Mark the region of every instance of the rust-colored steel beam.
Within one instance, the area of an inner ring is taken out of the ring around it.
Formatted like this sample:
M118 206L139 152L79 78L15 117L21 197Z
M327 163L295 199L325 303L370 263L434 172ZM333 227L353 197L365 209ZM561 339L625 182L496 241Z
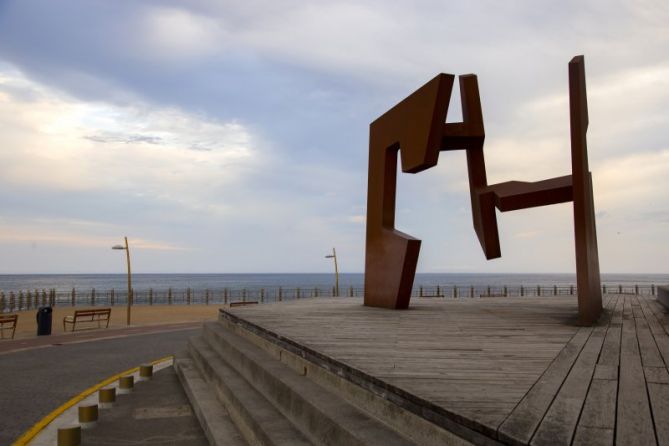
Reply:
M408 308L421 241L394 229L396 186L397 152L401 151L403 172L416 173L436 165L440 150L466 150L473 225L487 260L500 257L501 253L495 207L502 212L573 201L579 314L579 323L589 325L596 321L602 311L598 257L591 175L588 169L586 134L588 122L584 63L583 56L576 56L569 64L570 115L571 133L572 175L535 182L512 181L491 185L487 184L483 146L485 135L476 75L459 76L463 123L445 123L454 75L440 74L372 123L370 127L370 150L365 277L365 305L399 309Z

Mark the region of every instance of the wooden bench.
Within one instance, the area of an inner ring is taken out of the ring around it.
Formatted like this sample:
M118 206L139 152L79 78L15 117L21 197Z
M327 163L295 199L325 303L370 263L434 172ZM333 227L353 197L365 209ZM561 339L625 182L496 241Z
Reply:
M72 324L72 331L75 331L77 322L97 322L98 328L101 328L101 322L106 322L105 328L108 328L110 319L111 308L102 308L100 309L76 310L73 316L65 316L63 320L63 328L66 332L66 324Z
M12 333L11 338L12 340L14 338L16 327L18 315L0 315L0 339L5 339L4 334L5 330L11 330Z

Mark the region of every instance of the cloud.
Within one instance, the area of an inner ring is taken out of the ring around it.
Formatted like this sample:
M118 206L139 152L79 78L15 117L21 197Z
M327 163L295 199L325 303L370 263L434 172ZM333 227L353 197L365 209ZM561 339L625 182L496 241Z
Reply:
M159 62L173 63L178 62L183 63L209 56L221 50L225 46L226 36L214 18L196 14L190 11L174 7L166 7L160 6L144 9L142 16L137 25L140 30L139 37L140 51L144 56Z
M25 101L6 92L5 85L22 84L27 89L26 79L4 75L0 84L0 120L0 126L3 130L5 148L0 154L3 165L1 169L5 183L25 186L32 172L50 172L34 178L28 185L71 190L114 190L126 193L139 193L159 199L169 198L183 203L197 202L194 191L206 185L210 188L224 188L240 179L245 172L256 167L261 161L257 156L252 136L247 128L238 122L221 122L173 108L150 107L139 102L130 106L121 107L102 103L81 102L70 98L64 98L40 85L32 85L31 100Z
M161 144L162 138L156 136L132 134L108 133L100 133L102 134L87 135L83 137L94 142L105 143L123 143L127 144L136 143Z
M182 271L318 271L312 260L323 246L335 244L343 262L353 270L363 270L368 124L438 72L478 74L487 136L485 147L489 181L538 180L570 173L566 63L576 54L585 53L590 113L589 152L595 185L596 208L607 216L599 220L603 263L616 270L657 268L659 255L648 237L666 240L655 223L637 217L662 210L667 188L658 176L665 167L667 109L667 62L669 6L662 1L569 1L536 7L535 2L453 2L391 3L372 0L361 2L323 2L250 0L245 2L146 0L127 2L11 0L3 3L0 27L0 185L16 193L0 197L3 213L17 220L49 216L76 220L117 221L107 235L129 231L144 240L169 240L192 249L170 257L145 257L151 268ZM424 239L421 269L438 265L482 271L505 270L572 270L570 206L508 214L500 218L505 257L496 262L483 262L471 225L465 158L462 153L442 153L439 166L419 175L399 175L398 227ZM624 224L638 237L637 248L612 237ZM646 258L616 251L621 246L643 252ZM452 105L448 120L459 119L459 105ZM536 237L512 238L539 230ZM28 270L37 258L25 256Z

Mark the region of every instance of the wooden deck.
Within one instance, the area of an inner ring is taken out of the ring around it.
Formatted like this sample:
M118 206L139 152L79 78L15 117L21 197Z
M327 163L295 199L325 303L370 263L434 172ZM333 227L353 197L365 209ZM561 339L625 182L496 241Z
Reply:
M412 399L412 407L423 406L504 444L647 445L669 445L669 314L653 298L630 295L605 295L606 312L595 327L576 327L576 297L449 299L435 298L415 299L410 310L396 311L365 307L357 298L316 299L225 309L227 313L267 332L318 353L356 373L384 383L384 391Z

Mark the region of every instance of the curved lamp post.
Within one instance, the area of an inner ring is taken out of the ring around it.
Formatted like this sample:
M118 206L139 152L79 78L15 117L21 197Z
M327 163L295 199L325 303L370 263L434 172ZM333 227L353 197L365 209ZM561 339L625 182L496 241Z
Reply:
M335 248L333 247L331 255L326 255L325 258L333 258L334 260L335 274L336 278L335 287L335 295L339 297L339 279L338 268L336 252Z
M116 245L111 248L117 250L126 250L128 279L127 278L128 286L127 311L127 325L130 325L131 321L131 307L133 299L132 293L131 276L130 254L129 249L127 237L124 237L125 242L125 246L120 245Z

